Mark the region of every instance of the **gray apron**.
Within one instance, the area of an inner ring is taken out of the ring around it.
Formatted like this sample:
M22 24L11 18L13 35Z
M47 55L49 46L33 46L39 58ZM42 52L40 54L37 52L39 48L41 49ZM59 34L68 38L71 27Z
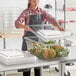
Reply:
M39 25L43 23L43 18L42 14L37 14L39 15L30 15L29 25L31 29L32 28L35 32L36 31L42 28L42 26L40 27L41 26L36 26L36 25L40 24ZM21 69L17 71L22 72L23 72L23 76L30 76L30 68L28 69ZM32 39L38 41L38 37L33 33L30 31L28 31L24 37L26 36L27 37L33 36L36 37ZM25 39L23 37L22 50L23 51L27 51L27 44ZM40 67L38 67L34 68L35 73L34 71L35 76L41 76L40 71ZM32 26L33 24L34 26Z
M37 14L39 15L30 15L29 24L30 28L34 30L35 31L36 31L42 28L42 26L37 26L38 24L42 24L43 22L43 18L42 14ZM26 41L23 37L22 50L22 51L26 51L27 50L27 46ZM35 34L30 31L28 31L24 37L27 36L25 37L36 36ZM33 37L33 40L37 40L39 39L35 37L34 39Z

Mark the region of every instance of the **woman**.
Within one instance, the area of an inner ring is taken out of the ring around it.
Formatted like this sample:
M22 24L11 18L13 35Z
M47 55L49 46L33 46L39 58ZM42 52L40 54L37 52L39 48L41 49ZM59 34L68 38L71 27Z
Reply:
M53 17L45 11L42 9L38 7L39 3L39 0L29 0L28 3L28 8L24 10L15 22L15 24L16 28L20 28L24 29L24 34L23 39L22 50L25 51L27 50L26 41L24 39L25 35L26 37L29 36L36 36L31 32L32 30L36 31L41 27L35 26L37 27L33 26L35 27L31 26L34 25L41 24L45 21L47 21L58 28L60 31L64 31L64 30L57 22L54 17ZM21 70L23 71L23 75L26 76L30 76L30 69L23 69L25 70ZM35 74L35 76L40 76L40 68L38 67L36 68L34 68ZM38 40L37 37L36 40Z

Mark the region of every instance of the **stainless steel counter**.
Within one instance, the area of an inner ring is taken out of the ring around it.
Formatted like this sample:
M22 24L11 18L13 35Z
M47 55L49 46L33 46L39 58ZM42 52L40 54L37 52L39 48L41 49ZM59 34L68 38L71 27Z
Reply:
M27 64L23 63L25 64L22 64L18 65L20 64L16 65L5 65L0 63L0 71L4 71L3 72L12 70L23 69L27 68L40 67L42 68L43 66L47 66L51 65L49 66L57 64L59 65L59 70L60 74L59 72L60 76L64 76L65 67L65 63L70 62L76 62L76 46L73 47L69 47L68 49L70 50L70 53L68 57L64 58L58 58L52 59L48 61L37 58L36 58L34 62L31 62Z

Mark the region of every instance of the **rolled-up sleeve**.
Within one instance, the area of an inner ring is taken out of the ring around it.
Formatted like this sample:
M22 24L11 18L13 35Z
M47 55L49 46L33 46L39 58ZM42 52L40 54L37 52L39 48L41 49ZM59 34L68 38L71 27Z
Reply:
M18 26L16 25L21 24L25 21L26 14L24 10L20 15L15 22L15 27L18 28Z
M51 15L45 11L43 9L42 11L43 15L45 20L54 25L54 27L57 23L57 20Z

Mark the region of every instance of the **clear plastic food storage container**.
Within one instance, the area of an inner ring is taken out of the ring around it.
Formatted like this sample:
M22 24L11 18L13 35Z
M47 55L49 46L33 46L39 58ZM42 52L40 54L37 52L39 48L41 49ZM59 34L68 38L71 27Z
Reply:
M53 58L63 57L67 57L69 53L69 50L59 42L55 40L51 40L42 42L36 41L29 38L24 38L26 39L28 51L33 55L37 56L39 58L49 60Z

